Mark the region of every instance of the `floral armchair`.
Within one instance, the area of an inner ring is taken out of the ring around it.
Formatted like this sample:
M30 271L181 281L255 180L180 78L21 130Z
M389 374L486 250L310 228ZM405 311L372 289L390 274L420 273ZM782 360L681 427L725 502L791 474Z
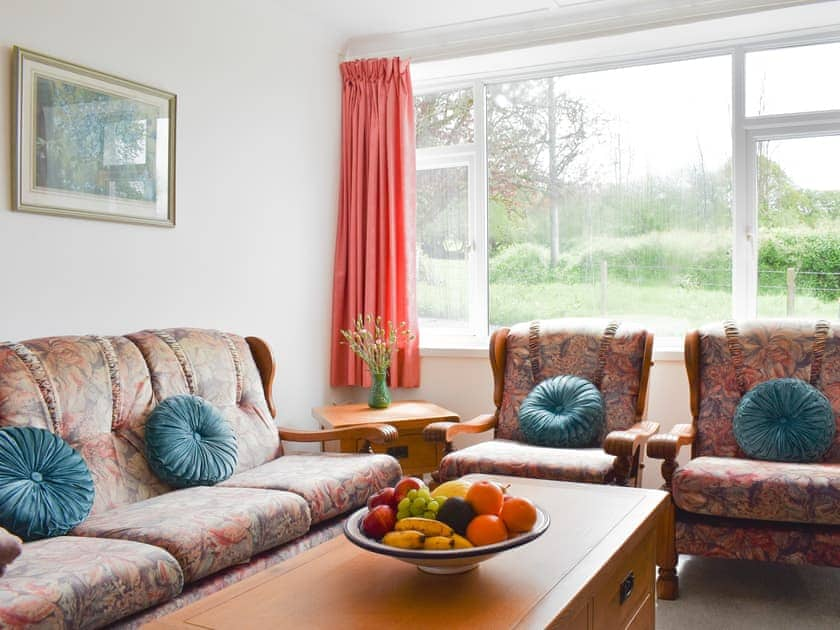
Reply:
M470 473L485 473L581 482L640 485L644 442L659 429L656 423L641 421L645 408L653 335L646 330L613 322L589 319L559 319L524 323L494 331L490 341L490 362L494 378L495 412L462 423L440 422L427 425L423 436L429 441L446 442L445 454L434 477L441 482ZM527 445L518 423L518 408L532 388L544 379L562 374L571 374L589 379L599 388L605 400L606 426L592 448L568 449ZM485 432L493 429L496 438L456 451L452 451L452 440L456 435Z
M767 320L709 325L688 334L685 341L685 359L690 387L692 425L678 425L668 434L653 436L647 447L648 457L661 459L665 489L672 493L673 505L659 552L658 597L672 600L678 596L677 559L679 553L716 557L769 561L781 563L840 566L840 429L821 463L789 463L746 459L734 436L732 420L743 393L761 382L777 378L800 378L819 388L828 399L836 416L840 411L840 326L824 322ZM681 467L676 458L684 446L691 446L691 460Z

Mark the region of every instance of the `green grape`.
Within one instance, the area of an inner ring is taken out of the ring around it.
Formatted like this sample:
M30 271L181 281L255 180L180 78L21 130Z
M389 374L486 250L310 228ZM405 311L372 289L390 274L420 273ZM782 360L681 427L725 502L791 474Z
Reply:
M427 519L431 519L434 520L435 518L435 513L431 511L427 511L423 513L423 517Z
M449 497L443 496L438 496L433 499L439 504L437 505L442 506L448 498Z
M412 504L412 508L411 506L410 511L411 516L421 516L425 510L424 506L420 508L415 508Z
M433 513L437 513L440 508L440 503L439 505L438 501L433 499L427 503L427 510Z
M430 491L426 488L421 488L421 489L417 491L417 497L423 498L427 501L431 500L431 496Z
M418 497L411 504L410 511L412 515L417 516L423 514L426 510L426 505L427 503L425 499Z
M407 495L406 495L409 500L413 501L417 498L418 494L418 492L416 489L412 489L408 491Z
M409 510L404 511L401 510L397 512L397 520L401 520L405 518L407 518L412 515L411 514Z
M397 509L400 511L408 512L409 509L411 504L411 500L410 499L406 497L401 500L398 505Z

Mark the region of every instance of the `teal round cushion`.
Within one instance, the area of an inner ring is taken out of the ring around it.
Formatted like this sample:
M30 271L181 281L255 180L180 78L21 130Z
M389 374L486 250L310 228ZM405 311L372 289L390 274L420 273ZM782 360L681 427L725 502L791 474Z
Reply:
M587 379L570 375L563 375L544 380L532 389L520 406L519 413L519 424L526 441L531 444L554 447L577 448L593 446L602 432L605 422L604 400L598 388Z
M835 417L828 399L817 389L808 383L797 378L784 378L765 381L755 386L743 396L736 410L733 420L733 430L737 443L748 457L755 459L788 462L818 462L833 443L836 430Z
M166 399L155 408L147 419L145 430L146 453L150 466L157 476L171 486L178 488L215 484L225 480L233 474L237 463L237 439L229 424L214 406L201 397L189 395L177 395Z
M44 429L29 427L5 427L0 430L0 525L26 541L64 535L88 516L93 505L95 490L90 471L81 456L60 437Z

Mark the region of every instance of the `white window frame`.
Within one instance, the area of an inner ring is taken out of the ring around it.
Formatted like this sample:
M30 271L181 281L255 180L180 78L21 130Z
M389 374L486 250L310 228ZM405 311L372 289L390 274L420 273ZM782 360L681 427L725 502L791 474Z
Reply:
M840 135L840 110L755 116L746 116L746 54L755 51L840 42L840 32L834 28L821 32L811 32L797 36L777 35L688 47L684 49L625 55L570 64L547 64L532 72L488 73L476 76L436 81L415 86L415 95L472 86L474 99L474 143L417 150L417 170L440 156L469 152L475 159L474 205L470 211L476 222L471 229L475 235L474 264L479 286L470 288L471 334L446 335L444 330L421 329L422 348L437 351L486 349L489 329L489 290L487 241L488 225L487 199L488 191L486 151L486 85L495 83L553 76L564 76L618 68L688 60L730 54L732 65L732 217L733 225L732 284L732 316L736 318L755 318L757 311L758 265L757 224L756 146L758 141L831 135ZM674 337L657 339L657 346L669 352L681 350L682 340Z

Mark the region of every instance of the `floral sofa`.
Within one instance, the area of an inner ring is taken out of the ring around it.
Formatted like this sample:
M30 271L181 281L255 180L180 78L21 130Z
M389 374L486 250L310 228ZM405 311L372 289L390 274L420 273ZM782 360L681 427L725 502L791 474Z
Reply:
M703 556L840 567L840 326L826 322L779 320L757 320L708 325L687 334L685 348L693 424L676 426L670 433L653 436L646 447L649 457L662 460L662 473L675 505L660 543L658 597L671 600L678 596L677 557L680 553ZM829 399L839 428L833 442L820 462L794 463L749 459L740 448L733 430L733 417L743 394L759 383L778 378L799 378L814 385ZM676 459L683 446L691 446L691 460L684 466Z
M271 388L275 369L269 348L261 339L199 329L148 330L125 336L54 337L0 345L0 426L34 426L57 433L80 453L90 469L96 490L91 515L67 535L28 542L19 549L16 539L0 528L0 627L99 627L115 623L131 627L173 610L339 534L347 512L364 504L370 494L396 481L401 473L398 462L390 456L284 452L283 441L318 441L346 436L380 442L396 439L394 428L378 425L333 432L298 432L275 427ZM181 393L199 395L214 404L235 430L238 447L238 466L233 476L219 485L173 490L154 476L144 456L144 420L159 401Z

